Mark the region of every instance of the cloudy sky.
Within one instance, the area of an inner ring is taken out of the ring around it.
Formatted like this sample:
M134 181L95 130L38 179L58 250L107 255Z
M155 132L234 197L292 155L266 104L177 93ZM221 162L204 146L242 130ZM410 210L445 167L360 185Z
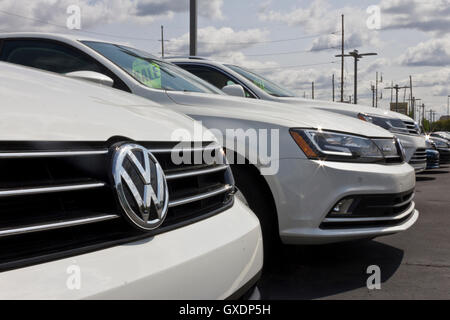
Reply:
M447 97L450 93L450 0L314 0L199 0L199 55L212 57L245 66L265 75L303 96L311 96L311 81L315 81L316 98L331 100L331 80L334 73L338 82L340 75L340 61L333 56L340 53L340 16L344 13L346 21L346 52L357 49L361 52L377 52L379 56L363 58L359 64L359 102L371 105L372 97L370 87L375 81L376 71L383 75L382 89L392 83L402 86L409 85L409 75L413 80L413 95L424 102L427 110L432 109L438 111L438 116L447 113ZM166 51L173 55L188 54L188 0L0 0L0 31L46 31L70 33L76 32L81 35L127 43L160 55L160 26L165 25ZM74 4L81 8L81 31L68 31L66 27L67 7ZM353 60L347 58L345 66L345 96L353 95ZM388 108L390 100L390 90L381 90L383 97L379 107ZM402 90L399 95L400 102L409 98L409 91ZM375 14L378 7L380 13L378 26Z

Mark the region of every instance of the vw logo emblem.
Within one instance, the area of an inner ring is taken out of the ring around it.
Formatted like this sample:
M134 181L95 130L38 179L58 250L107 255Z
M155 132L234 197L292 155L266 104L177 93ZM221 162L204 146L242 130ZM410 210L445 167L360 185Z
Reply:
M148 231L157 228L163 223L168 211L168 188L166 179L163 171L155 156L145 148L136 144L125 144L116 148L113 158L113 176L115 187L119 201L126 215L132 223L140 229Z

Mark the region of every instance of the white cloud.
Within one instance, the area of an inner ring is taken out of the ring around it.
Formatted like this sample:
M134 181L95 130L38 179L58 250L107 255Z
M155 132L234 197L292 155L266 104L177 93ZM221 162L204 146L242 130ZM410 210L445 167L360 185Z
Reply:
M380 4L382 16L382 29L414 29L437 34L444 34L450 31L450 0L429 0L425 1L421 0L382 0Z
M68 5L78 5L81 9L81 14L82 28L88 28L102 24L127 22L130 23L150 23L158 19L167 19L173 17L174 13L188 11L188 1L152 0L100 0L96 1L88 0L2 0L0 3L0 29L10 31L62 31L60 26L65 27L68 15L66 12ZM223 0L199 0L199 15L211 18L219 19L223 18L222 12Z
M253 46L256 42L260 42L267 39L268 32L258 29L251 29L240 31L235 31L231 28L225 28L206 27L198 30L198 49L199 55L204 55L208 56L213 55L224 55ZM167 45L167 50L173 54L188 53L189 47L189 32L177 38L171 39L170 40Z
M445 66L450 65L450 38L439 38L437 39L432 39L425 42L420 42L417 46L409 48L399 59L399 61L402 65L413 66Z
M340 33L341 29L341 14L345 14L345 31L346 35L345 44L346 48L355 48L368 45L375 46L379 46L380 42L377 31L367 29L366 22L368 15L364 9L353 7L345 7L335 10L327 0L315 0L307 7L296 7L288 12L283 12L266 9L258 15L261 21L268 21L285 23L290 26L301 26L307 35L319 35L313 42L311 50L318 51L330 48L339 47L341 43Z

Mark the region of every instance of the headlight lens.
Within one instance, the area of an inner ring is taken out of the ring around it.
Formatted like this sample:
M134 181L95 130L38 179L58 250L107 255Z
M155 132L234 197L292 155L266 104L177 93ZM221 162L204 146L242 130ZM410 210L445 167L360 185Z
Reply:
M396 133L409 133L409 132L402 120L398 119L379 116L375 115L359 113L358 118L364 121L366 121L390 131Z
M400 145L396 139L371 139L348 134L320 130L302 129L290 129L291 136L309 159L322 160L373 163L401 162L403 158Z
M445 142L440 140L430 139L431 142L435 144L434 145L438 148L449 148L449 144L448 144Z

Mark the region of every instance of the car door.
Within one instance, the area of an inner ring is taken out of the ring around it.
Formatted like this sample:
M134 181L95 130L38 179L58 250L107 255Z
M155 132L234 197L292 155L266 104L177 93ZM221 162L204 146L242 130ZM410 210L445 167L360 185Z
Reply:
M41 39L18 38L16 39L4 39L1 44L0 61L16 64L62 74L78 71L91 71L103 74L113 79L114 83L113 87L124 91L131 92L126 84L112 72L94 59L81 51L65 43L53 40Z

